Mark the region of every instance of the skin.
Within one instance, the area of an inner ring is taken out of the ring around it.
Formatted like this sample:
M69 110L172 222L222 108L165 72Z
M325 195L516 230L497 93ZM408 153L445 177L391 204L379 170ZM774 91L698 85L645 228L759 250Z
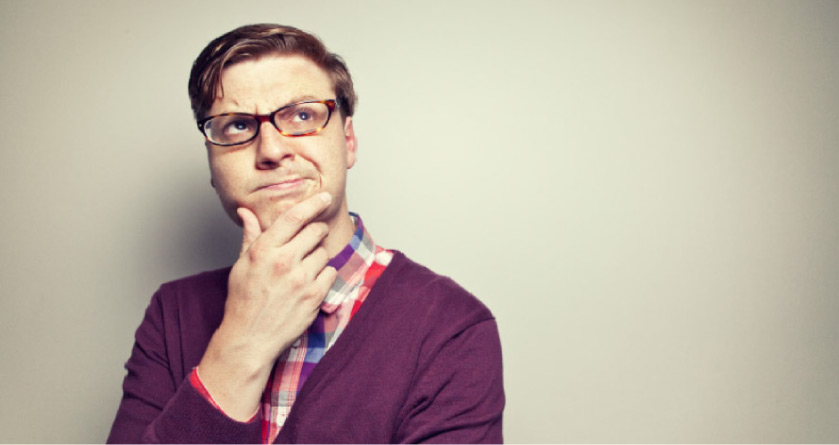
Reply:
M256 140L241 146L222 149L207 143L212 182L226 211L244 229L240 256L231 271L224 317L198 367L202 382L225 413L236 420L247 421L255 413L275 360L310 326L337 274L333 268L326 266L329 258L337 254L351 239L354 227L348 213L345 190L346 172L355 162L357 143L350 116L343 119L336 111L323 131L311 136L292 138L281 135L270 122L263 123ZM230 112L266 114L291 103L336 98L328 74L303 56L272 55L231 65L222 72L223 96L216 99L208 115Z

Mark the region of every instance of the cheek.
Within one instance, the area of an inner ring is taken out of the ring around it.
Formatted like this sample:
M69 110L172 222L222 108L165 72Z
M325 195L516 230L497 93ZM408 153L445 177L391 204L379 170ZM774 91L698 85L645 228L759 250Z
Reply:
M231 196L235 193L234 188L235 184L242 182L238 176L237 171L231 163L218 159L214 159L210 158L210 167L211 179L218 194L226 196Z
M326 147L320 147L320 150L314 154L314 161L320 169L321 173L330 176L342 176L349 167L351 161L348 157L347 148L342 138L334 137Z

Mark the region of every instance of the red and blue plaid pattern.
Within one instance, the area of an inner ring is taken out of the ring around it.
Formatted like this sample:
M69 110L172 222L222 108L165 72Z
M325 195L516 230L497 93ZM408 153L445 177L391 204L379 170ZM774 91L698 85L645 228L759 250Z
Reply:
M321 310L305 333L279 358L263 392L262 433L263 443L272 443L282 427L300 390L316 365L334 343L363 302L375 282L392 259L393 253L375 245L358 215L351 214L356 224L356 229L350 243L328 263L338 271L338 277L322 303Z

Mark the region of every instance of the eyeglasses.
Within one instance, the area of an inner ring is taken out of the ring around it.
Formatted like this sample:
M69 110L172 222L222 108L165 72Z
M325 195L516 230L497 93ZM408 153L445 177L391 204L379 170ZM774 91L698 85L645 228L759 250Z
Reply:
M253 140L259 133L261 124L267 121L272 123L281 134L288 137L298 137L312 135L321 131L326 127L332 114L338 106L335 99L307 101L287 105L269 114L259 115L240 113L226 113L205 118L197 122L198 128L210 143L221 146L230 146L244 144Z

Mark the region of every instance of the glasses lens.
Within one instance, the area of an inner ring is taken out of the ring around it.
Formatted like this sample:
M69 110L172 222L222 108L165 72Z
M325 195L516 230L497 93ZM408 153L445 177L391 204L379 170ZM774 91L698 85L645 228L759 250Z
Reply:
M279 110L274 116L275 125L280 129L282 133L289 135L301 135L315 132L323 128L326 124L330 115L330 109L325 103L312 102L314 103L304 103L292 105Z
M211 142L221 145L231 145L245 142L253 138L257 131L259 123L253 116L232 114L214 117L204 124L204 133Z

